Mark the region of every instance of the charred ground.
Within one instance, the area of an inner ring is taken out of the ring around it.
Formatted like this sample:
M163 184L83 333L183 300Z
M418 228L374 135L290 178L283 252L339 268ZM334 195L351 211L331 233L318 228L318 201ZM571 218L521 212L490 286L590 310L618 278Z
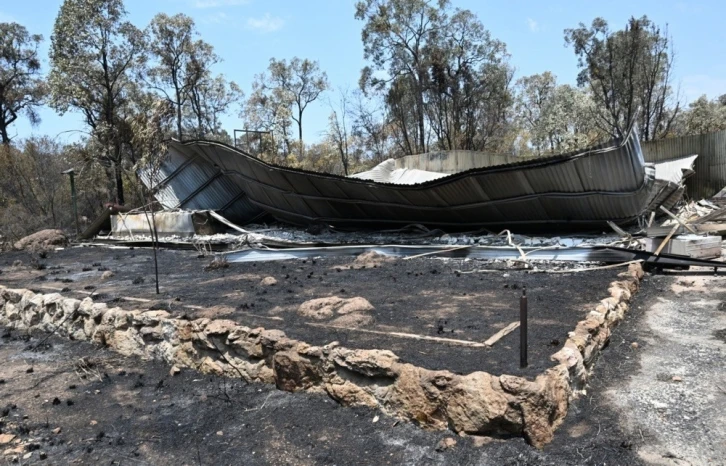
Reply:
M73 248L47 254L44 259L27 253L8 253L0 257L3 284L10 287L24 287L45 292L62 291L65 296L81 298L91 295L94 300L127 309L164 309L177 316L231 319L245 326L284 330L290 337L315 345L337 341L349 348L390 349L405 361L429 369L447 369L461 374L481 370L496 374L506 373L531 377L554 365L549 357L563 346L568 334L607 293L607 285L621 270L609 270L567 274L535 274L509 269L505 265L424 258L409 260L361 261L345 258L230 264L209 270L211 257L198 258L194 252L163 250L159 253L162 295L154 293L152 252L144 249ZM371 325L335 328L299 315L297 309L304 301L331 296L343 298L363 297L373 305ZM519 366L519 330L514 331L490 348L473 348L460 345L391 336L392 332L477 342L483 342L505 326L519 319L519 300L526 286L529 301L529 367L523 370ZM493 273L458 273L482 268L501 268ZM273 277L277 283L271 287L261 284L265 277Z

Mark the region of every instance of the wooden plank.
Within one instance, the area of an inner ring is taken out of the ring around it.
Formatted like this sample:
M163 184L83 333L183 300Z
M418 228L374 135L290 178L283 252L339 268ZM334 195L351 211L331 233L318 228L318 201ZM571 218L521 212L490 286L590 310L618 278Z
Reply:
M655 217L656 213L655 211L652 211L650 215L649 220L647 224L647 228L649 228L651 227Z
M675 225L670 232L659 246L655 252L654 251L654 256L658 256L663 249L673 236L676 231L678 230L679 226L680 225Z
M684 236L673 237L663 250L662 253L680 255L703 259L712 258L716 258L721 256L721 238L717 236L701 236L688 235ZM646 238L646 250L652 251L657 247L662 240L658 238Z
M695 234L697 234L697 232L694 228L687 224L677 216L661 205L659 209L675 220L682 226L686 228L691 232Z
M625 231L613 222L611 221L607 221L608 225L620 236L624 238L630 238L631 235Z
M391 336L395 337L419 340L423 340L441 343L451 344L479 348L486 348L490 346L482 343L471 341L452 339L422 335L411 334L399 332L389 332L366 329L340 326L317 323L306 323L307 325L315 327L359 332L373 334Z
M718 219L726 214L726 208L721 208L701 217L690 223L695 224L702 224L709 221Z
M496 333L491 337L484 342L485 345L490 347L494 345L498 341L507 335L520 326L520 321L516 321L511 323Z
M703 224L692 224L691 226L699 233L709 233L721 235L722 234L726 234L726 223L705 223ZM646 235L649 237L665 237L670 231L671 227L654 226L646 229ZM679 228L675 234L679 235L687 233L687 230L679 225L677 225Z

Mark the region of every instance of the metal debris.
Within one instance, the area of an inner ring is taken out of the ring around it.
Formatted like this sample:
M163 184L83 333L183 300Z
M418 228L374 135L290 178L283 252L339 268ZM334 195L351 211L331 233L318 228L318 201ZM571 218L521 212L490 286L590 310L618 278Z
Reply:
M638 221L662 204L671 208L683 193L682 177L691 171L695 155L659 166L645 163L635 128L623 140L611 141L579 152L434 176L429 171L406 168L394 176L390 166L378 167L378 172L389 172L389 176L369 176L383 181L359 179L360 175L345 177L270 165L233 147L211 141L170 142L160 179L151 181L149 173L141 173L141 179L149 186L160 186L155 197L167 208L190 208L218 210L229 220L239 225L247 224L267 213L285 223L304 226L315 225L355 228L377 228L418 224L433 228L462 229L488 227L540 230L559 228L601 228L609 221L621 225ZM395 184L390 181L401 181L406 184Z

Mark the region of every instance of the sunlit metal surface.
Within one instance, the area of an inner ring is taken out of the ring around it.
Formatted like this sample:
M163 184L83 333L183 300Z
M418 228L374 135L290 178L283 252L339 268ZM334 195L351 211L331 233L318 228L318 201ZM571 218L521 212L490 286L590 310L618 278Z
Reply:
M683 186L670 178L678 167L668 169L669 179L656 180L656 167L644 162L636 131L632 130L624 140L605 143L583 151L511 164L477 168L432 179L412 184L394 184L274 166L227 145L210 141L171 142L164 172L158 181L162 187L157 197L165 206L186 207L215 210L224 204L228 210L222 215L242 225L265 211L281 221L297 225L326 224L342 227L375 228L415 224L450 229L497 228L501 227L534 230L561 228L601 228L609 220L621 224L634 222L662 204L671 205L681 196Z

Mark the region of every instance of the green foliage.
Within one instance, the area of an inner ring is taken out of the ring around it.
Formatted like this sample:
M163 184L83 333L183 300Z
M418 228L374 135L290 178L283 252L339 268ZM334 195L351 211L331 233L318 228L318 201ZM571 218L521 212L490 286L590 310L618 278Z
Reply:
M226 113L231 105L242 100L243 94L240 88L233 81L228 83L222 75L213 76L212 67L221 61L210 44L195 38L199 35L195 27L193 19L183 14L171 16L161 13L153 18L147 30L150 58L154 60L147 73L150 86L172 105L175 111L175 136L182 141L185 135L199 139L210 138L219 139L222 135L222 130L219 120L220 115Z
M674 57L667 29L663 31L645 16L637 19L632 16L624 29L612 32L604 19L597 17L589 28L581 22L578 28L565 30L566 45L571 45L578 57L581 70L578 76L578 84L589 87L599 111L597 120L602 130L621 138L633 124L638 123L642 140L648 141L666 136L680 109L678 101L674 98L671 86Z
M285 158L292 150L290 129L293 121L297 126L299 157L303 154L303 115L309 104L315 101L329 86L326 73L320 70L319 65L316 61L295 57L288 61L271 58L267 72L257 75L253 84L253 91L245 106L245 118L251 128L256 130L273 131L281 135L282 151Z
M244 94L238 85L233 81L229 82L221 74L213 78L209 75L205 75L198 85L192 88L190 92L190 105L186 112L189 131L196 139L203 139L218 140L224 142L231 142L230 137L221 125L220 117L228 112L231 106L236 103L241 104L244 99Z
M604 136L595 123L597 117L595 104L588 92L568 85L558 85L556 78L551 72L519 78L516 85L517 91L516 105L517 123L536 155L551 153L566 152L589 146Z
M0 142L7 145L11 139L8 132L8 127L15 122L21 113L25 114L33 125L39 124L40 119L36 109L42 104L47 91L45 83L40 76L40 59L38 55L38 47L44 38L40 35L31 35L23 25L15 23L0 23Z
M726 129L726 94L709 101L705 94L695 101L690 103L688 109L680 114L676 124L676 133L679 135L692 135L720 131Z
M292 122L292 105L288 95L282 87L269 87L267 83L267 75L263 73L256 76L252 84L252 92L246 102L241 116L245 122L246 128L257 131L267 131L275 135L274 139L268 138L265 142L265 152L272 153L281 153L284 158L290 151L291 143L290 139Z
M395 129L397 144L404 153L419 153L431 150L468 149L473 150L496 149L504 147L510 127L512 96L509 88L513 73L509 65L505 44L493 38L473 13L468 10L452 9L449 1L405 0L365 0L357 3L356 18L365 22L362 34L364 57L372 63L361 71L360 87L366 92L383 93L387 111L387 118Z
M123 115L131 104L130 98L135 92L135 79L145 60L143 33L129 22L124 20L126 13L122 0L64 0L54 26L50 55L51 60L50 85L50 105L62 115L71 108L82 113L89 128L90 139L98 149L97 161L110 168L109 175L115 182L117 203L124 204L123 176L124 150L124 128Z
M211 45L199 40L194 39L198 34L191 18L183 14L178 14L171 17L161 12L153 18L147 29L147 33L149 37L149 53L157 62L147 71L151 87L159 92L174 108L176 115L176 136L179 140L183 140L183 114L193 89L197 87L209 72L209 67L220 60L213 52Z

